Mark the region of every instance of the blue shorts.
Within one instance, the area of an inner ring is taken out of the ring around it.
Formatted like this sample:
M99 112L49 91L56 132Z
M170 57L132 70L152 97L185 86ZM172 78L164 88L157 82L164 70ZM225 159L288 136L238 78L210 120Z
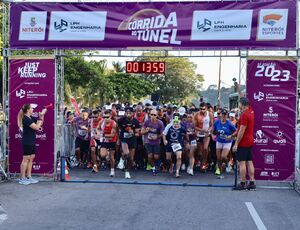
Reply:
M174 153L174 152L171 145L172 143L169 144L169 142L166 146L166 152L169 152ZM177 151L182 151L183 149L182 148ZM183 146L182 143L181 146Z

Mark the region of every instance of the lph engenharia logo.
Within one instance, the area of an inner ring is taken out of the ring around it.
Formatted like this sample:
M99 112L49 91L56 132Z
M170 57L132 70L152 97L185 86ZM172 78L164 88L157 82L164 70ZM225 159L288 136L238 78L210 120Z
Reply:
M137 37L137 40L142 41L151 42L155 42L164 44L181 45L181 41L177 40L177 31L178 25L176 12L172 12L166 16L159 11L155 9L144 9L135 13L130 17L126 19L121 22L118 28L119 31L130 31L132 36Z

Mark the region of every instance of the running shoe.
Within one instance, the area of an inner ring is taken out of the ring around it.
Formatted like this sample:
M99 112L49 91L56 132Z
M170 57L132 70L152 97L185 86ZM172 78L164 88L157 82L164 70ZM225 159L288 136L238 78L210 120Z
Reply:
M131 179L130 173L129 172L125 172L125 179Z
M123 170L125 168L124 163L124 161L121 157L120 160L117 166L118 169Z
M152 175L155 176L157 175L157 171L155 167L153 167L152 170Z
M191 169L189 165L187 168L187 173L189 173L190 169Z
M215 173L215 175L221 175L220 169L221 168L217 167Z
M92 167L93 169L93 165L90 161L87 165L87 168L91 169Z
M28 182L29 180L30 184L35 184L40 182L38 180L31 177L28 177L27 180Z
M206 172L208 168L208 164L204 163L206 164L202 164L201 169L201 170L204 174Z
M237 186L233 188L233 190L238 191L244 191L248 188L245 187L247 186L245 185L240 184L238 185Z
M27 185L31 184L30 181L25 178L21 178L23 179L19 179L19 184L23 185Z
M198 160L195 166L196 168L200 168L201 166L201 162L199 161Z
M178 178L180 177L179 171L176 171L175 177Z
M193 170L194 169L190 169L188 173L191 177L192 176L194 175Z
M110 171L110 175L108 176L113 177L115 176L115 172L116 171L112 170Z
M231 164L230 166L229 162L226 168L226 173L229 173L227 174L231 173L232 169Z
M92 172L97 173L99 172L98 168L96 164L94 164L92 170Z
M186 165L184 164L181 165L181 170L185 171L186 169Z
M256 185L254 184L248 184L247 186L247 190L254 191L256 191Z
M151 171L152 170L152 166L148 163L147 164L147 168L146 169L147 171Z
M224 174L223 176L222 174L218 176L217 179L224 179Z

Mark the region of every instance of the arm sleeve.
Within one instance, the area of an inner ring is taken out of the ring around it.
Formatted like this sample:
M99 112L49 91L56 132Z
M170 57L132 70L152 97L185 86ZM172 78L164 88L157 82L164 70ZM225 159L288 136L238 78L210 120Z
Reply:
M168 124L165 128L163 132L163 135L167 135L168 132L172 124Z

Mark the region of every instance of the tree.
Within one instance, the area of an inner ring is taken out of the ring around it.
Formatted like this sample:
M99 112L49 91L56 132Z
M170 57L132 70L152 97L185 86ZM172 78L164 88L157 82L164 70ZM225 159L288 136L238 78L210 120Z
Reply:
M151 82L155 85L155 93L159 93L161 102L166 103L172 102L173 103L182 103L187 98L190 102L192 97L197 97L199 91L203 84L204 80L203 76L199 74L196 74L196 65L190 61L186 58L164 57L156 57L155 53L149 52L151 53L146 53L146 56L141 56L136 59L136 61L161 61L166 62L166 74L145 74L140 76L143 78Z
M109 80L113 88L114 92L114 98L111 99L117 100L124 103L128 101L132 102L134 100L136 101L141 99L141 98L145 97L153 92L154 88L154 84L136 75L131 75L124 73L113 73L109 75Z
M122 66L122 63L118 61L119 62L114 62L113 60L112 64L115 72L119 73L120 72L125 72L125 68L126 67Z

